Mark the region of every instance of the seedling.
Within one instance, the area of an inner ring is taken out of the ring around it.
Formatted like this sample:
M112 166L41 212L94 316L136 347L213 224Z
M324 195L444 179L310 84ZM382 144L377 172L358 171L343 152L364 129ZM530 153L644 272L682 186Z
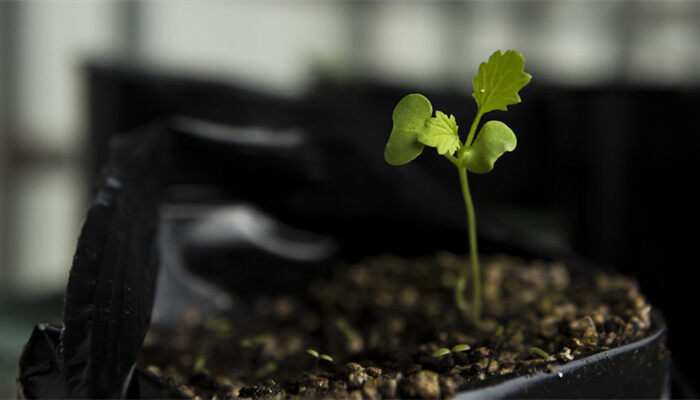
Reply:
M458 344L451 349L452 352L460 352L468 350L471 348L468 344Z
M546 352L540 348L536 347L531 347L530 350L533 353L541 357L546 360L550 357L549 353Z
M321 354L317 351L313 349L307 349L307 353L316 358L317 359L322 359L327 361L332 362L334 361L332 357L326 354Z
M325 360L333 364L334 360L331 356L330 356L326 354L321 354L317 351L313 349L310 348L306 350L306 352L315 358L315 370L318 371L319 360Z
M450 350L446 348L441 348L436 350L432 353L433 358L434 357L438 357L449 354L450 352Z
M277 368L277 364L273 361L268 361L268 362L262 365L262 366L255 370L254 375L257 379L261 378L274 372Z
M467 306L463 295L470 265L473 286L472 317L476 324L481 320L481 280L477 246L475 212L469 188L467 172L482 174L492 170L497 159L502 155L515 149L517 141L513 131L500 121L488 121L477 131L481 118L485 113L496 110L507 111L507 106L521 102L518 91L530 82L532 76L524 72L524 57L519 53L510 49L503 54L498 50L479 66L477 75L473 79L473 96L479 108L464 142L460 140L457 122L454 117L437 110L433 118L433 109L429 100L421 94L409 94L400 100L393 112L393 127L384 152L385 161L392 165L402 165L411 161L421 154L425 146L435 147L438 153L443 156L457 168L467 213L470 260L460 274L455 284L455 303L463 311Z
M263 344L267 342L267 337L263 335L259 335L257 336L247 337L242 339L239 343L241 346L246 348L255 346Z
M352 352L356 352L361 350L364 346L364 342L362 337L349 323L346 319L342 317L338 317L335 321L335 326L342 332L346 339L348 344L348 349Z
M193 371L196 375L197 374L201 373L204 369L206 364L206 357L202 355L199 355L195 360L193 366Z
M214 333L221 338L225 338L230 337L232 331L232 327L230 322L223 318L207 317L203 320L202 324L205 329Z
M452 353L465 351L470 349L471 347L467 344L459 344L454 346L451 350L446 348L441 348L437 350L435 350L432 354L433 357L438 357L446 355Z

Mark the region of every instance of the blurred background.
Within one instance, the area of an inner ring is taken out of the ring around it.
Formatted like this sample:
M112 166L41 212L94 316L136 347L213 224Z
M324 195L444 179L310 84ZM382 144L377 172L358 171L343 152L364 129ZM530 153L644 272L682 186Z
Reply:
M457 93L468 99L476 66L496 49L516 49L526 56L526 70L533 75L533 83L520 93L524 100L521 113L496 116L513 123L523 155L514 154L511 172L530 161L538 165L537 173L515 183L497 175L493 182L513 185L510 191L485 182L476 204L519 229L527 229L551 247L573 251L636 277L653 303L659 306L670 322L671 348L676 359L679 393L691 394L698 368L692 360L699 353L687 330L695 315L684 315L699 304L693 295L698 275L696 194L698 137L697 109L700 93L700 1L436 2L303 1L203 2L24 2L4 1L0 3L0 397L13 396L17 357L35 322L60 322L63 294L79 230L87 210L100 149L94 147L101 90L94 77L111 69L147 71L149 79L179 77L240 87L285 100L336 87L368 89L353 98L388 87L397 93L387 104L395 103L402 93L424 90L429 93ZM436 107L469 119L473 109L455 110L434 103ZM391 105L377 111L389 129ZM389 131L375 132L384 140Z

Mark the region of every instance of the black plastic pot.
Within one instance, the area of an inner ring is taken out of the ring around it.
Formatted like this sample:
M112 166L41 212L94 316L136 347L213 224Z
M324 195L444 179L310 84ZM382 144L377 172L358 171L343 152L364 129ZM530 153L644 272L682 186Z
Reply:
M206 260L201 255L226 251L232 260L240 261L232 267L243 268L255 261L255 268L249 274L273 275L274 270L286 270L290 273L279 277L279 281L269 280L266 290L276 292L282 289L293 291L311 276L328 269L327 264L336 262L342 244L322 235L316 235L287 226L252 205L235 203L231 204L169 204L160 212L158 241L163 264L160 270L154 308L159 316L154 323L163 328L177 324L185 309L197 308L206 314L234 315L238 323L248 323L246 303L256 293L247 293L242 289L258 279L252 275L240 282L223 280L212 271L207 271ZM669 357L665 346L666 328L660 313L652 312L653 329L649 335L632 343L556 366L554 372L540 372L534 375L516 373L489 378L459 389L457 399L492 398L668 398L668 369ZM23 398L45 398L66 396L66 370L60 352L61 328L40 324L35 328L20 361L19 396ZM186 398L184 394L147 371L136 368L122 383L124 387L120 396L132 398ZM580 259L572 259L568 262L579 273L593 268ZM509 252L528 257L534 256L529 250L511 246ZM346 243L346 256L356 251L358 243ZM235 301L221 302L222 296L238 296ZM104 392L91 392L92 397L111 396ZM488 247L498 248L497 244L484 240Z
M591 355L565 364L555 366L554 372L541 372L535 375L515 374L490 378L463 389L455 397L460 400L497 398L501 399L520 398L538 399L547 398L585 398L589 399L606 398L670 398L669 359L666 347L666 327L657 311L653 316L655 329L646 337L623 346Z
M656 313L654 319L656 328L649 336L632 343L557 366L554 372L548 373L542 372L535 375L513 374L506 376L492 377L468 387L461 387L454 399L461 400L473 399L546 398L669 398L668 359L665 346L666 332L663 322ZM34 330L20 361L21 374L18 387L18 398L57 398L57 394L65 393L58 353L60 328L40 324ZM174 387L169 386L157 377L146 371L135 369L127 397L147 399L188 398Z
M246 299L248 282L216 280L202 267L191 268L191 259L199 259L211 251L226 251L234 263L230 268L246 268L252 260L285 279L270 282L269 290L289 290L328 270L327 265L382 252L417 255L444 249L462 249L463 226L452 217L462 212L457 196L446 196L440 182L433 181L420 164L402 171L385 168L382 162L341 140L336 143L311 132L313 125L296 124L294 129L266 128L252 136L251 127L224 125L179 116L151 124L111 140L110 160L100 177L99 189L81 233L67 288L63 327L37 326L21 355L18 395L24 398L90 397L95 398L174 398L182 395L135 364L154 309L167 303L167 289L184 285L191 289L183 300L245 321L245 301L235 301L237 310L206 303L212 292L199 293L195 286L216 287L221 293ZM589 398L635 397L661 398L668 395L668 359L665 345L666 327L659 313L654 313L654 332L637 342L558 366L555 372L528 376L515 374L489 378L459 392L458 398L584 397ZM479 216L481 249L486 252L502 252L545 259L562 258L578 270L594 271L594 267L570 254L556 253L483 214ZM226 225L231 230L224 234L210 225L220 219L211 217L222 210L237 214L247 223ZM158 319L157 324L168 324L179 314L177 306ZM167 212L175 206L186 213Z
M621 347L573 361L556 367L554 372L528 376L521 374L487 379L471 386L461 388L455 398L459 400L497 398L669 398L668 363L665 347L665 328L661 325L647 337ZM24 372L18 387L18 398L53 398L58 393L63 393L62 376L56 351L59 341L60 328L43 325L37 325L27 345L32 352L23 354L20 367ZM129 392L129 397L149 399L174 398L188 398L175 388L169 386L147 371L136 369Z

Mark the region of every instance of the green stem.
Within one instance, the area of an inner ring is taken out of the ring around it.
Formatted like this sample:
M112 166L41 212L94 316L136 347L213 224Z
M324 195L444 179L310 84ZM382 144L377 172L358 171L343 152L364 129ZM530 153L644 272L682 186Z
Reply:
M483 114L481 111L478 111L477 114L474 119L469 132L467 138L464 143L464 148L469 147L471 146L475 136L478 125Z
M454 165L459 168L460 164L459 165L459 160L455 157L451 155L447 154L443 155Z
M466 168L460 166L459 173L461 186L467 212L468 222L468 229L470 253L470 263L472 278L472 314L474 322L478 324L481 316L481 288L480 267L479 265L476 232L476 223L473 202L470 194ZM465 268L460 279L466 282L466 277L468 273L467 268Z

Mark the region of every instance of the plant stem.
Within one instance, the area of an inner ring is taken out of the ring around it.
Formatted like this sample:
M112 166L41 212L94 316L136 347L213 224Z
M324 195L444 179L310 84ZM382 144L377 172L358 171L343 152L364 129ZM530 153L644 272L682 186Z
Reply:
M472 278L472 313L473 321L478 325L481 315L481 286L480 269L478 257L475 214L467 177L467 170L463 167L458 167L461 186L466 208L468 220L468 230L470 253L470 263ZM460 279L465 280L468 273L467 268L465 268Z
M481 118L483 114L481 111L478 111L477 114L474 119L470 128L470 130L466 139L464 143L464 147L470 147L475 139L476 129L478 126Z

